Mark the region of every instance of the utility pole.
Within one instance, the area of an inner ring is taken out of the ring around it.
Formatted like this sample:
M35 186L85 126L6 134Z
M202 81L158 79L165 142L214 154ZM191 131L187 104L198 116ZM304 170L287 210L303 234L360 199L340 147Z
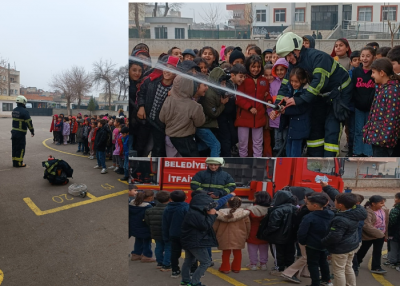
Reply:
M10 85L10 65L8 62L8 95L10 96L11 95L10 90L11 90Z

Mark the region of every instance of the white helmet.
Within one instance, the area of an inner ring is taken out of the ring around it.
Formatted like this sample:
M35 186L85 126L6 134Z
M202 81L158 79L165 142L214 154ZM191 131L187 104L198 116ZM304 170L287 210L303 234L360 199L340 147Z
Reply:
M285 57L289 54L295 50L301 50L302 48L303 42L303 38L292 32L287 32L282 35L278 40L276 46L276 51L277 55L281 57Z
M207 163L205 164L215 164L219 165L224 166L225 163L224 158L218 157L210 157L208 158L207 158L205 162Z
M25 97L21 95L19 95L18 97L17 95L16 101L17 103L21 103L25 105L27 102L27 101L26 97Z

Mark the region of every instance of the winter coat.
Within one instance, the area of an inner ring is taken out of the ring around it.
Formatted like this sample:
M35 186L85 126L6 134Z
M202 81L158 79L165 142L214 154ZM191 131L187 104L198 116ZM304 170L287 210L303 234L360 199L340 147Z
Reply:
M279 129L282 133L288 126L288 133L287 138L292 140L305 139L309 138L311 127L311 111L310 104L295 105L287 107L281 117ZM298 91L294 91L289 83L288 88L288 92L287 97L292 98L292 97L297 98L301 96L307 89L308 85L306 85Z
M336 189L329 185L327 186L322 188L322 191L326 193L329 196L330 200L329 205L332 207L334 207L334 203L336 196L340 194L340 192Z
M375 212L369 207L365 207L368 215L364 221L364 223L362 235L362 240L366 240L367 241L385 237L386 239L388 236L389 212L388 208L384 208L380 209L385 213L385 220L386 230L384 234L381 230L375 228L376 218Z
M157 240L163 240L162 231L162 224L163 214L164 210L167 205L168 204L157 203L155 207L147 209L145 213L145 221L150 228L151 236L152 239Z
M67 136L70 135L70 124L67 122L63 122L63 127L62 134L63 136Z
M107 132L107 140L106 145L107 147L111 147L112 143L112 130L111 126L107 123L104 127Z
M211 171L208 167L207 170L197 172L193 177L190 185L193 192L194 191L203 190L208 193L212 192L215 196L219 197L223 197L232 192L236 189L236 184L234 180L230 174L222 170L222 167L219 167L215 172Z
M264 233L264 239L273 244L284 244L293 243L296 239L296 235L293 230L293 222L297 209L292 203L293 196L290 191L285 191L281 190L276 193L274 199L273 206L268 209L268 226Z
M393 241L400 242L400 204L396 204L393 209L391 209L389 217L388 230L388 235L389 237L393 237Z
M168 242L171 237L181 237L181 229L184 218L187 213L189 209L189 205L185 202L169 202L163 212L162 225L162 233L164 241Z
M213 225L218 215L211 215L207 214L207 210L210 205L214 203L213 199L203 192L192 197L189 210L184 218L181 231L181 236L182 248L186 250L196 248L202 248L217 247L218 244L215 233L213 229Z
M353 92L353 98L355 105L357 109L368 113L371 109L375 94L375 83L371 76L372 74L372 70L369 70L366 74L361 66L353 70L351 78L352 78Z
M137 238L151 238L150 227L146 224L145 219L145 214L146 210L152 207L150 203L144 201L141 205L137 206L133 205L133 201L132 201L129 206L129 237L133 236Z
M282 81L278 78L274 78L276 79L271 83L270 84L270 94L273 100L272 102L275 103L281 84ZM269 126L272 128L279 128L280 121L280 117L276 117L278 118L274 119L275 120L269 119ZM268 117L273 111L273 109L269 107L267 109Z
M315 38L311 35L312 36L308 35L305 35L304 38L306 38L309 42L310 44L309 48L313 48L314 50L315 46L315 40L316 36L315 34Z
M91 132L91 127L88 125L84 125L83 128L82 136L84 140L88 139L89 138L90 130Z
M205 116L205 123L200 128L218 128L218 124L217 119L224 110L225 109L225 105L221 103L221 98L220 91L213 87L209 87L205 94L205 96L200 98L198 102L202 105ZM209 77L209 81L215 84L219 84L219 80L225 73L221 68L217 67L211 71Z
M83 123L83 120L81 119L82 120L78 120L78 126L76 134L77 138L76 136L76 142L79 143L83 143L84 141L83 136L84 126L79 123Z
M336 89L340 86L343 88L351 88L351 80L347 71L340 66L331 56L324 52L314 49L308 49L303 47L300 52L300 56L296 65L289 64L289 68L278 94L277 99L281 100L288 92L289 76L292 69L296 67L303 68L312 78L308 88L300 97L300 99L296 100L296 106L304 102L304 101L310 103L321 93L331 92L332 90ZM351 100L351 92L346 92L341 94L341 99L344 105L347 106Z
M58 129L56 126L57 121L58 119L58 115L54 115L52 121L50 129L50 132L57 131L61 131L56 129ZM54 120L54 117L56 117L56 120Z
M100 129L99 127L95 136L94 147L94 149L97 151L103 152L106 150L107 138L107 133L108 133L105 127L101 127Z
M250 212L239 207L233 214L233 218L226 218L225 216L229 214L230 208L225 208L217 212L218 216L213 226L217 238L218 244L218 249L222 250L237 249L244 249L246 240L249 236L251 227L249 216Z
M115 128L112 133L113 133L112 136L112 143L115 144L117 137L119 133L119 130L116 128Z
M57 121L57 123L55 125L55 131L57 131L61 132L62 135L63 125L63 121L61 120L62 121Z
M72 130L70 131L72 134L76 134L77 132L78 127L78 123L77 123L75 115L74 117L73 115L72 119L75 119L73 122L71 119L70 129Z
M261 240L256 237L261 221L267 213L268 211L268 207L258 205L254 205L247 208L250 212L250 215L249 215L251 227L250 233L248 238L246 241L249 243L260 245L261 244L267 244L268 242L264 240Z
M311 213L307 207L308 206L304 205L297 210L296 215L294 218L293 223L294 233L298 234L299 229L304 217Z
M122 140L119 139L122 137L121 133L118 133L115 139L115 148L113 152L113 155L121 156L123 153L123 145Z
M325 250L325 246L322 244L321 239L325 237L328 233L330 224L335 214L331 211L326 209L324 210L320 210L314 211L305 216L300 224L299 229L297 235L298 241L301 245L305 245L308 247L319 250Z
M327 248L330 253L337 254L343 254L348 253L358 248L359 246L358 230L357 229L360 221L365 219L367 216L366 210L362 207L357 205L351 209L346 211L340 212L342 211L337 212L330 225L329 233L321 241Z
M124 137L120 137L122 138L123 146L123 153L124 157L128 157L129 155L129 138L127 135L124 139Z
M96 135L98 128L96 127L95 129L91 128L89 135L89 145L92 150L95 150L94 146Z
M218 120L235 120L236 116L236 94L223 91L221 91L220 94L225 97L229 97L229 98L228 102L224 105L224 108L220 114L218 118ZM231 80L227 80L226 83L226 87L232 90L236 91L237 89L237 85L232 82Z
M165 132L168 137L186 137L195 134L196 128L202 126L205 121L205 115L202 106L191 98L196 94L195 86L192 80L182 77L178 75L174 80L172 89L171 90L171 95L167 97L161 109L159 117L161 121L166 124Z
M394 148L399 137L400 129L400 124L398 124L400 119L400 109L399 86L399 81L395 80L391 80L386 84L376 86L376 93L367 122L363 129L364 135L364 143L372 145L376 145L387 148Z
M238 95L236 98L236 105L240 108L237 108L237 114L235 122L235 127L242 127L255 128L264 127L267 122L265 105L260 103L243 97ZM256 79L254 79L248 75L242 84L238 87L238 91L242 92L252 97L265 101L272 101L272 98L269 93L269 83L265 78L261 76ZM257 109L257 114L253 115L250 111L253 107Z

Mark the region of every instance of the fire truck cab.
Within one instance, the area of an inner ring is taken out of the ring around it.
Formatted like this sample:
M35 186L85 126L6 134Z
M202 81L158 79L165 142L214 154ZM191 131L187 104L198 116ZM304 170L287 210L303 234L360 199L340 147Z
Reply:
M272 196L278 191L286 186L307 187L319 192L322 190L319 180L325 180L332 186L342 192L344 187L342 176L344 172L344 160L336 158L224 158L225 164L222 168L233 177L237 185L235 192L237 196L250 200L254 200L254 193L258 191L266 191ZM207 169L206 158L136 158L130 161L131 168L132 182L137 185L138 189L167 190L165 191L181 190L186 191L189 203L191 190L190 185L192 177L198 172Z

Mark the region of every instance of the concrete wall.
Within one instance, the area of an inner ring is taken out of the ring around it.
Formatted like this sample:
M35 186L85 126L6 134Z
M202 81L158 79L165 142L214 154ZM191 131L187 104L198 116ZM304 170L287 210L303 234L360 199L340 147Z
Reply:
M378 178L375 178L371 179L359 179L358 182L354 179L343 179L345 188L347 187L352 188L356 187L361 188L400 188L400 179L394 179Z
M92 115L99 115L108 113L109 115L114 116L118 116L118 111L108 110L96 110L91 112ZM89 115L90 115L90 111L89 111L86 109L73 109L72 111L71 109L72 115L73 116L75 116L79 113L83 114L82 115L82 116L86 114ZM63 113L65 116L67 113L67 109L53 109L53 115ZM124 110L124 114L128 117L128 112Z
M229 46L227 45L239 46L244 50L249 43L253 43L260 47L262 51L269 48L273 48L276 44L276 40L269 40L261 39L257 40L237 39L201 39L179 40L173 40L137 39L129 39L129 49L128 53L130 54L134 46L141 42L146 44L150 47L151 56L156 57L164 52L166 53L168 49L174 46L180 47L182 51L187 48L195 49L194 48L200 49L204 46L212 46L219 52L222 45ZM321 50L329 54L331 53L335 42L335 40L317 40L315 49ZM349 42L352 50L358 50L360 49L373 40L350 39ZM390 40L378 40L379 46L391 46ZM400 45L400 40L394 40L394 45Z

